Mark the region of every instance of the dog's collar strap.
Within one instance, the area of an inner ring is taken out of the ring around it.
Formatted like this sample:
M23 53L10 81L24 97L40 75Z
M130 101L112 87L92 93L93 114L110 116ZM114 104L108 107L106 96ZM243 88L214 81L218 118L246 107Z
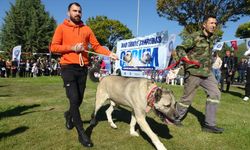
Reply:
M155 95L154 97L156 90L157 92L158 87L156 84L149 92L147 95L147 107L146 112L149 112L151 108L154 108L155 99Z

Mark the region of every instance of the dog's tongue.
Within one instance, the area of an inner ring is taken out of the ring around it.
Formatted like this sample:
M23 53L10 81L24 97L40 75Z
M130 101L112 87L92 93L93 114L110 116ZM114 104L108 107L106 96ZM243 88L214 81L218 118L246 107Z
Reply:
M168 124L173 125L173 122L171 121L166 117L164 119L164 123Z

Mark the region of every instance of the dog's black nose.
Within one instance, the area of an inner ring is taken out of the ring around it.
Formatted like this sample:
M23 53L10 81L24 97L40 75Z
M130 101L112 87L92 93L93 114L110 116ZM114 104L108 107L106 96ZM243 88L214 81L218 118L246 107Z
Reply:
M179 118L180 117L178 112L176 111L175 110L174 116L175 118Z

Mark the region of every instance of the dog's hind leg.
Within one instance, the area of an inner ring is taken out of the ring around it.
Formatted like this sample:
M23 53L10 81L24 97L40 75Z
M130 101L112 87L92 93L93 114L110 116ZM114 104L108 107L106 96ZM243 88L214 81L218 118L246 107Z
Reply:
M108 121L110 124L112 128L117 129L117 127L115 123L113 121L112 117L112 113L114 109L115 104L116 105L111 99L110 102L110 107L106 110L106 114Z
M140 113L139 113L135 114L135 115L137 122L143 131L148 135L152 142L155 146L157 149L158 150L166 150L165 146L162 144L156 134L152 131L150 127L146 121L145 116L147 115Z
M135 131L136 119L134 115L134 112L132 112L131 115L130 128L130 135L133 136L139 136L139 134Z

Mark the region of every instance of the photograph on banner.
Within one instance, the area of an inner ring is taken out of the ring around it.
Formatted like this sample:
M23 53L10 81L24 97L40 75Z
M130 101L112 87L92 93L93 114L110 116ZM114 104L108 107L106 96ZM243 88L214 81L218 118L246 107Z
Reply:
M20 62L21 56L21 45L17 45L19 46L15 46L12 51L12 60L16 59L19 63Z
M160 70L166 68L168 64L171 57L171 52L172 52L174 48L173 47L175 39L175 35L174 34L169 36L167 31L161 31L163 32L158 32L147 36L134 38L133 39L123 40L117 42L117 51L116 53L119 58L119 62L118 60L115 65L116 66L116 70L119 69L121 73L122 76L135 77L144 77L144 72L150 70Z

